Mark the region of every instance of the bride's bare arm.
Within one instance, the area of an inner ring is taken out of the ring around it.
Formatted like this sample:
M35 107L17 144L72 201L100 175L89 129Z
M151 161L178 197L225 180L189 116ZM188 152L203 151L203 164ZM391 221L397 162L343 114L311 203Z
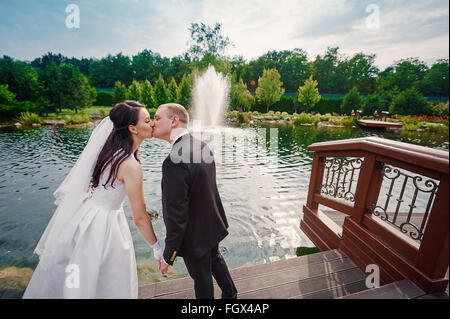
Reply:
M126 192L131 206L133 216L133 220L140 233L149 244L153 246L157 240L151 221L147 213L143 190L143 178L142 169L138 162L134 161L133 158L125 161L119 166L118 178L125 183Z

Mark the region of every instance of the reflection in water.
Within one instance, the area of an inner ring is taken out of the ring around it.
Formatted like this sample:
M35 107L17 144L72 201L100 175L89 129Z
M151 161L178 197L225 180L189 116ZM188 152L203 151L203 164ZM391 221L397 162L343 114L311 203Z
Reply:
M374 132L351 128L337 128L306 126L276 125L256 126L231 126L213 131L205 131L211 135L223 134L224 142L222 148L214 148L217 159L217 183L230 225L230 234L222 243L222 251L230 268L266 262L295 256L295 249L299 246L313 245L298 227L302 215L301 208L306 199L313 153L307 151L307 146L316 142L366 136L376 136L448 150L448 135L423 133L407 134L396 132ZM33 251L55 209L53 193L70 169L85 146L93 127L63 128L42 127L37 129L0 128L0 156L2 160L0 171L0 268L13 267L35 269L38 260ZM161 140L153 139L144 142L138 152L144 173L144 189L148 208L161 213L161 165L169 150L169 144ZM133 237L138 261L140 285L151 281L168 280L159 275L147 244L140 235L133 222L128 201L124 207ZM169 274L169 279L188 274L180 257ZM160 240L165 237L164 221L160 218L154 222L155 231ZM272 127L278 136L278 147L273 149L269 134ZM251 147L253 142L259 141L258 129L266 133L266 140L262 139L257 147ZM4 273L0 272L0 293ZM210 140L206 133L205 138Z

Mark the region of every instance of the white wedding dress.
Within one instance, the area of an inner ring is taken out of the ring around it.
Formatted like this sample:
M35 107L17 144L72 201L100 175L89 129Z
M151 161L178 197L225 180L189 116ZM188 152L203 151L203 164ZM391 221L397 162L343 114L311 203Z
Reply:
M105 171L101 177L99 185L93 192L88 193L76 207L70 207L71 215L57 212L64 208L64 204L59 206L49 223L34 252L41 256L39 263L22 298L138 298L138 280L134 247L129 227L123 208L123 204L126 197L125 185L116 178L113 189L109 183L106 190L103 186L109 171Z

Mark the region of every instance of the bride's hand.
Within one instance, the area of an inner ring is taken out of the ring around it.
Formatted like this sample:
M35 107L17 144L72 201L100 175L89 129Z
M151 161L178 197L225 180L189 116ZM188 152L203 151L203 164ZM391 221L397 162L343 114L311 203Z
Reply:
M153 249L154 256L157 261L159 261L162 257L163 259L163 253L164 251L162 247L159 242L158 240L154 245L151 246Z

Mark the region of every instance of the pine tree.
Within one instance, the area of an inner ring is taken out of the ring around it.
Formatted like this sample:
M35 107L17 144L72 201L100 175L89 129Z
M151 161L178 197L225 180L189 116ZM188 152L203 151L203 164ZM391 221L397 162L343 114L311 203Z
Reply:
M146 79L141 85L141 102L145 105L150 108L152 108L156 107L153 97L153 88L149 80Z
M188 76L184 75L182 79L178 88L178 103L184 106L187 110L190 109L191 105L192 90L193 86L193 81L192 74Z
M178 87L176 82L174 78L172 78L168 85L168 94L169 102L172 102L177 103L178 101L177 93L178 91Z
M158 79L155 84L154 89L153 95L156 106L158 106L162 104L168 103L169 99L168 97L166 85L163 78L161 74L160 74Z
M134 79L128 88L128 93L127 95L129 100L132 100L140 102L141 100L141 84L137 81L135 80Z
M126 93L127 91L126 86L119 81L116 81L114 86L113 93L113 100L114 104L126 100Z

